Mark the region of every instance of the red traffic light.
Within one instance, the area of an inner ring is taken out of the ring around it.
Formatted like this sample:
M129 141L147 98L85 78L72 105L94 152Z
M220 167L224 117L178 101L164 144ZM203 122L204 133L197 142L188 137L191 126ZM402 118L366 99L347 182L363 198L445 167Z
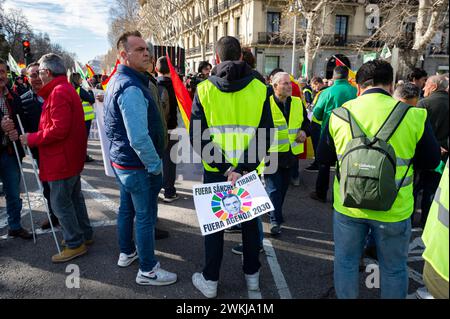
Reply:
M30 42L27 40L26 40L22 42L23 46L26 47L30 47Z

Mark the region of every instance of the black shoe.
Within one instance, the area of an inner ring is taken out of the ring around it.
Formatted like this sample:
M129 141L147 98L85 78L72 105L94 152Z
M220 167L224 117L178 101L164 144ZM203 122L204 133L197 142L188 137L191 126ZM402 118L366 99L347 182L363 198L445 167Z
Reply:
M313 163L314 164L312 164L303 170L310 172L317 172L319 171L319 167L318 165Z
M321 202L324 203L326 203L326 197L322 197L317 194L317 192L314 192L310 193L310 198Z
M95 160L91 157L88 155L86 155L85 162L94 162Z
M21 228L17 230L9 230L8 232L8 236L14 238L19 237L23 239L29 240L33 238L33 235L29 232L23 228Z
M169 232L165 230L160 229L155 227L155 240L159 240L164 239L169 237Z
M56 216L52 215L51 218L52 223L54 227L60 226L58 218ZM46 230L46 229L50 229L51 227L49 220L47 219L46 221L41 224L41 229Z
M273 224L271 227L270 232L271 236L274 237L279 236L281 233L281 226L277 224Z

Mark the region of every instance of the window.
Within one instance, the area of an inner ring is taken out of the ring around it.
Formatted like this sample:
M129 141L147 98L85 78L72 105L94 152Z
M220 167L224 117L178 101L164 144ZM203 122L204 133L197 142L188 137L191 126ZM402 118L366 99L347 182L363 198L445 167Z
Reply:
M240 17L237 17L235 20L235 36L238 37L239 37L240 33Z
M266 56L265 58L264 73L266 74L270 74L274 69L279 68L280 57L278 56Z
M228 22L225 22L224 24L223 31L224 29L223 34L224 36L228 36Z
M281 13L277 12L268 12L267 15L267 32L270 33L276 33L280 32L280 25L281 17Z
M218 26L215 26L214 28L214 32L213 36L214 40L214 43L217 42L218 38Z
M337 15L336 17L335 38L335 45L345 45L347 41L348 18L348 16L341 15Z

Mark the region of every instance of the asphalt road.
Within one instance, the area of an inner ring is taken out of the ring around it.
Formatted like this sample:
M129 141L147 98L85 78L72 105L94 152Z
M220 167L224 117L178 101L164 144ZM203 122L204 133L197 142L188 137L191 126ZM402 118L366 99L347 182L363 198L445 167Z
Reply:
M57 252L52 235L38 230L37 242L7 238L5 203L4 197L0 197L0 299L11 298L158 298L200 299L204 296L192 286L191 277L194 272L201 271L203 263L203 242L193 205L192 186L201 182L201 165L184 163L177 166L178 177L176 185L180 199L170 204L159 203L159 227L170 231L170 237L156 242L156 254L163 268L178 273L178 283L165 287L139 286L134 282L138 267L137 262L125 269L117 267L118 250L116 223L119 193L115 179L105 176L101 156L100 143L96 140L90 140L88 152L97 161L86 164L82 176L82 185L91 221L95 227L94 242L86 255L65 264L53 264L50 257ZM332 213L331 202L324 204L313 201L308 196L314 187L316 174L302 171L310 162L306 160L300 163L302 184L298 187L290 186L284 206L284 214L286 222L283 226L281 236L272 239L269 234L268 216L264 216L265 253L261 254L261 294L249 293L246 288L240 257L231 253L231 248L240 242L241 234L226 234L224 252L218 294L218 299L279 299L323 299L336 298L333 285L333 256ZM410 273L410 299L417 288L423 285L421 277L423 262L421 255L423 249L419 237L421 232L414 230L409 261ZM35 224L39 225L45 218L44 208L38 196L31 166L25 162L25 175L29 186ZM366 287L366 280L371 273L362 266L361 273L360 298L379 298L379 289ZM29 229L30 223L25 196L24 197L23 225ZM79 282L73 277L79 269ZM62 240L61 232L57 231L57 237ZM374 262L366 259L367 265Z

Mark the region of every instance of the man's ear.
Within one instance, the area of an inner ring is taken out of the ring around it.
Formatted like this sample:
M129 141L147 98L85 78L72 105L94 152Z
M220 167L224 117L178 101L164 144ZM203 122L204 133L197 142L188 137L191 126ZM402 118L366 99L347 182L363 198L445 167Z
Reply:
M125 50L123 50L119 52L119 57L124 60L128 59L127 58L127 54Z

